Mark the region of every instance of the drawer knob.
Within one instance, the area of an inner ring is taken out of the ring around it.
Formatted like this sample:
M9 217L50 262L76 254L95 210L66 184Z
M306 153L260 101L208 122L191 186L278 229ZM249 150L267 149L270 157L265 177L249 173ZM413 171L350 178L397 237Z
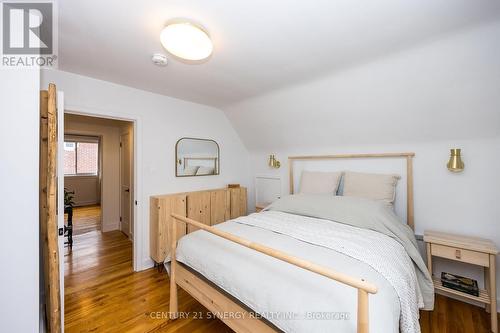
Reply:
M456 250L455 253L456 260L457 259L461 259L461 251L460 250Z

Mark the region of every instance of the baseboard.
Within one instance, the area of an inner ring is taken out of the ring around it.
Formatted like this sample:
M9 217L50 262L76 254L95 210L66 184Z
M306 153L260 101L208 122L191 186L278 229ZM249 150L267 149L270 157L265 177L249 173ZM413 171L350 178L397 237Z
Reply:
M97 201L93 200L94 201L82 201L76 202L74 203L74 207L88 206L93 205L97 205L101 202Z
M102 225L102 232L108 232L112 231L119 230L119 222L116 223L111 225Z
M140 271L148 269L154 267L154 261L150 258L144 258L142 262L142 267L139 268Z

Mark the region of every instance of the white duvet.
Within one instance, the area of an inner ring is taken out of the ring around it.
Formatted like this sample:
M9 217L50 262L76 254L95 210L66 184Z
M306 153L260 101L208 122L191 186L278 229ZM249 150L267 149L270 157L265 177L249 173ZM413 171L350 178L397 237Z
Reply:
M384 234L331 221L274 211L270 211L243 217L217 225L217 228L347 274L365 279L378 287L378 293L369 297L370 332L418 332L418 308L422 301L415 275L414 265L400 244ZM177 259L195 270L261 315L285 332L356 332L357 290L353 288L241 246L204 231L196 231L180 239L177 250Z

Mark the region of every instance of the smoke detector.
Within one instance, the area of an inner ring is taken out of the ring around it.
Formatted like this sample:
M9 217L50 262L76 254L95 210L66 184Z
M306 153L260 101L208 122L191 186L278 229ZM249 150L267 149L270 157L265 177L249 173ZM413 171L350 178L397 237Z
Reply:
M163 67L167 65L168 61L167 57L164 55L159 53L155 53L152 57L152 61L155 65Z

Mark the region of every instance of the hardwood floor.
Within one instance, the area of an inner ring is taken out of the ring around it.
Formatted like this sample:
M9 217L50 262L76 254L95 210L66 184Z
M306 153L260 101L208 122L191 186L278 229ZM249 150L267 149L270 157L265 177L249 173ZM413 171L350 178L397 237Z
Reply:
M189 318L182 318L172 321L167 319L169 292L168 276L163 272L152 269L137 273L132 271L132 244L125 235L118 231L106 233L92 231L74 237L75 244L73 252L65 253L65 332L72 332L233 332L218 319L207 319L206 309L181 289L179 289L179 311L192 313ZM436 306L434 312L422 312L421 319L422 333L482 333L489 332L489 318L484 309L437 295ZM204 314L202 319L193 318L200 313Z
M132 268L132 243L119 231L104 233L93 231L74 237L73 252L66 249L65 260L65 332L206 332L232 332L221 321L214 319L197 319L191 318L172 321L167 319L169 296L169 287L167 274L153 269L135 273ZM197 314L206 311L201 305L186 293L179 289L179 310Z
M435 308L433 312L422 311L420 320L422 333L483 333L490 332L490 317L483 307L478 307L440 295L436 295ZM500 322L499 318L496 319Z
M92 231L97 231L101 230L101 209L100 205L92 205L90 206L74 207L73 212L73 235L77 235L85 233Z

